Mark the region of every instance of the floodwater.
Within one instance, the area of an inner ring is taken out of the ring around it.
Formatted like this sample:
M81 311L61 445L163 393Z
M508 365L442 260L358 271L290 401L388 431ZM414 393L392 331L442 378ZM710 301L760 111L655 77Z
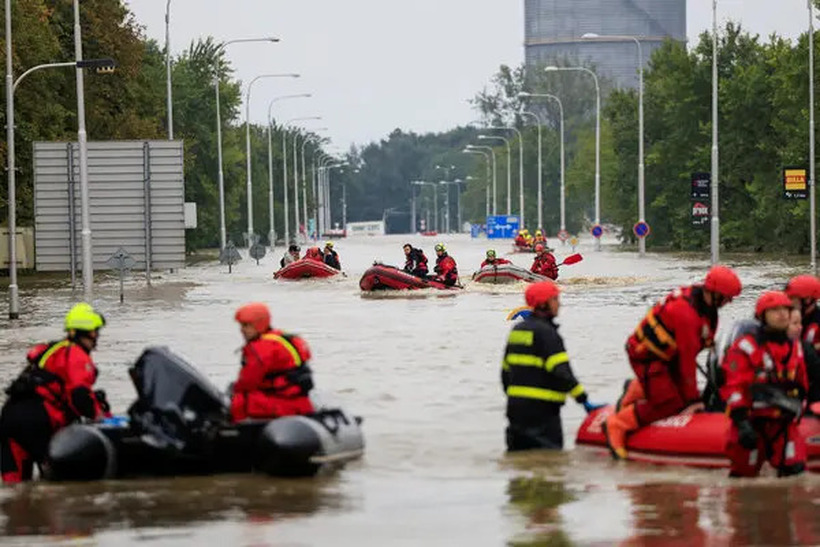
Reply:
M432 238L388 236L337 241L346 277L330 281L275 282L271 275L283 249L257 263L246 259L227 274L227 267L209 261L174 273L160 273L150 289L139 276L126 282L125 304L119 304L117 280L109 279L98 286L94 303L108 318L96 356L101 372L98 385L108 391L114 410L124 411L134 397L126 371L146 345L167 345L196 364L221 388L236 376L241 338L232 314L241 303L258 300L271 304L276 327L302 334L313 348L316 385L322 393L364 418L366 457L335 473L309 480L281 480L264 477L229 476L75 484L32 484L0 490L0 532L4 543L22 545L44 544L269 545L752 545L820 544L820 477L729 481L725 472L681 469L612 462L606 454L574 447L573 439L584 410L570 401L563 412L567 448L559 453L540 452L509 456L503 451L504 399L498 374L511 310L523 304L523 286L480 286L468 282L489 244L460 235L442 238L457 261L467 288L457 294L399 295L364 299L357 286L360 275L375 260L399 265L404 261L401 246L408 239L434 257ZM596 254L587 240L578 249L585 261L562 269L563 305L559 322L575 370L596 403L615 400L628 370L623 343L649 305L671 288L702 278L708 263L669 255L650 255L644 259L608 246ZM61 317L76 298L68 287L29 289L22 278L23 320L10 327L4 301L0 308L0 382L5 385L21 367L25 348L36 341L59 338ZM725 310L723 323L750 315L755 295L782 282L796 270L784 263L746 260L736 263L748 291ZM511 255L514 262L529 266L531 255ZM509 243L493 243L503 257ZM559 260L573 250L558 246Z

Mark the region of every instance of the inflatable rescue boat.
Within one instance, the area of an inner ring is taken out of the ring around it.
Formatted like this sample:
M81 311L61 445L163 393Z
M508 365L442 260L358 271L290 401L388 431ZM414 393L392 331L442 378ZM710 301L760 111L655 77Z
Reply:
M498 284L521 282L535 282L548 280L549 278L534 273L524 268L511 264L503 264L499 265L489 265L482 268L474 273L472 278L474 282Z
M340 273L340 271L322 262L311 259L301 259L287 265L274 273L274 279L281 279L296 280L310 278L324 278L331 277Z
M275 476L313 476L325 467L339 465L360 457L363 453L364 443L359 419L336 408L322 408L312 415L230 423L227 397L182 358L161 347L150 347L129 371L139 397L128 410L128 417L91 424L75 424L60 430L50 441L45 478L56 481L75 480L98 480L118 478L260 472Z
M460 288L456 286L450 287L442 283L432 280L420 278L407 273L404 271L395 267L381 264L375 264L364 272L359 284L362 291L395 290L406 290L427 289L431 288L441 290L456 290Z

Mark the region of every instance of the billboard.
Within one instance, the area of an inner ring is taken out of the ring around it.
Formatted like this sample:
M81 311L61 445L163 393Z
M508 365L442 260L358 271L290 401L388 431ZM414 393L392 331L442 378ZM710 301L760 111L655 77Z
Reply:
M520 228L520 217L512 215L487 216L486 230L488 239L514 239Z
M692 226L699 227L708 226L710 222L710 208L708 203L704 201L694 201L692 204Z
M783 181L784 197L788 199L807 199L808 195L808 183L809 177L806 169L801 167L785 167L783 170Z

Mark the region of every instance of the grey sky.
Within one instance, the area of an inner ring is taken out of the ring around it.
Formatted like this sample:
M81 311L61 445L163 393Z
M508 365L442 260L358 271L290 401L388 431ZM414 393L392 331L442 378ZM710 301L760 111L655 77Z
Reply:
M445 130L459 124L465 124L476 118L467 101L485 86L500 64L517 65L523 61L523 0L171 0L172 51L178 53L199 36L214 35L218 40L272 35L281 38L281 44L242 44L230 46L229 55L239 78L246 82L261 73L300 72L301 80L268 79L255 83L251 108L251 120L263 124L270 99L281 94L313 92L314 98L278 102L274 113L278 120L320 114L333 142L344 150L352 143L362 144L383 138L396 127L421 132ZM808 28L806 0L719 0L719 20L734 19L751 31L765 36L774 32L793 38ZM148 36L164 43L165 0L126 0ZM711 27L711 0L688 0L688 33L691 44L701 31Z

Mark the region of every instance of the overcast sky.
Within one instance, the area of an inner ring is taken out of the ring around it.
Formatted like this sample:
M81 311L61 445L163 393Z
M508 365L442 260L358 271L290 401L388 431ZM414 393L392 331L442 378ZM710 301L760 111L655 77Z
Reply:
M219 40L273 35L283 40L278 44L236 44L227 51L238 77L245 82L262 73L299 72L302 79L267 79L254 85L250 119L263 124L270 99L278 95L311 92L314 98L279 102L274 113L279 120L320 114L325 119L317 124L330 128L327 134L343 150L353 143L364 144L384 137L396 128L421 132L444 130L477 118L467 101L485 86L500 64L517 65L523 61L523 0L171 0L171 41L174 54L184 50L196 37L212 35ZM719 19L741 21L747 30L767 36L773 32L793 38L808 28L806 0L719 0ZM165 0L126 0L148 36L164 43ZM711 0L688 0L688 33L690 42L711 25Z

